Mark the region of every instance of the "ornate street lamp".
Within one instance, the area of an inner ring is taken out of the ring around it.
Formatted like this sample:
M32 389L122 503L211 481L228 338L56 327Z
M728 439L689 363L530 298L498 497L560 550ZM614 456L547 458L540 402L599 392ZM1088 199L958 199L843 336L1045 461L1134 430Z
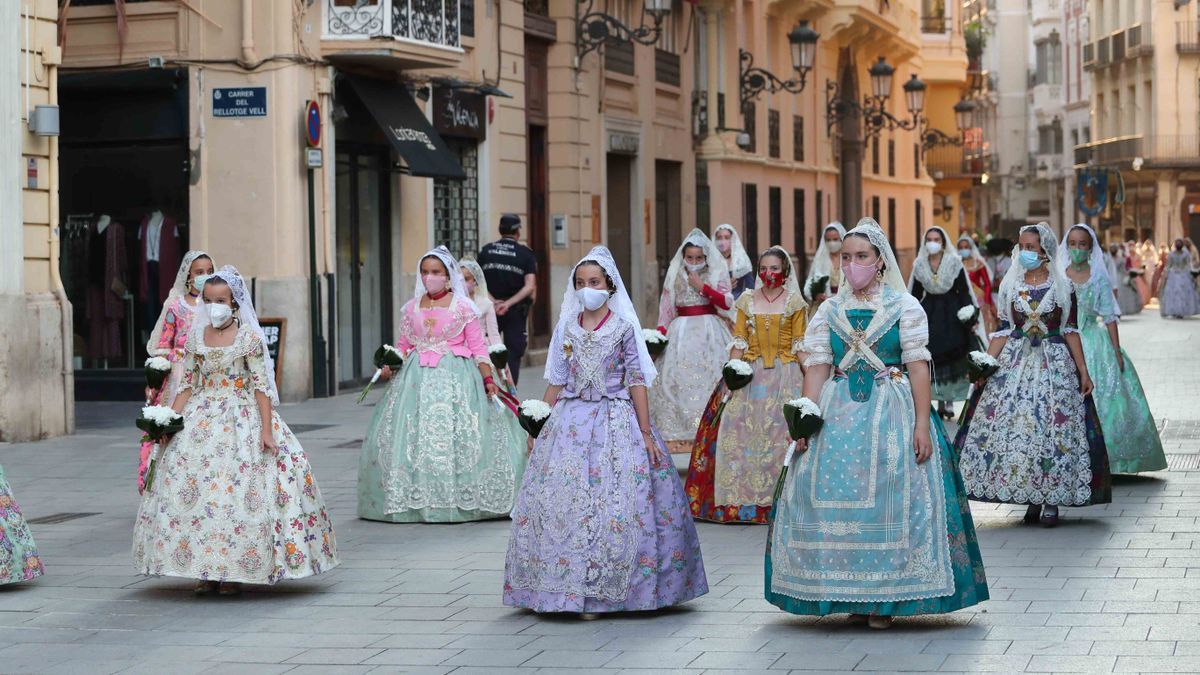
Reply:
M827 133L832 134L833 125L844 119L859 118L863 120L863 136L865 140L877 135L883 130L912 130L922 128L926 122L923 114L927 85L914 74L903 86L909 119L898 118L887 110L887 102L890 98L895 68L886 62L885 57L881 56L868 70L872 92L864 96L861 103L851 98L843 98L840 93L840 86L834 81L828 81L826 86L827 108Z
M654 45L662 34L662 21L670 13L672 0L644 0L643 12L650 15L653 23L649 25L644 22L636 28L627 26L615 17L593 9L595 0L578 0L576 7L576 36L577 58L580 62L588 52L599 50L607 43L612 41L648 45Z
M964 141L963 132L971 126L973 114L976 106L974 102L966 99L961 99L954 107L956 125L961 135L952 137L938 129L927 129L922 135L922 151L927 151L939 146L962 146Z
M743 110L764 91L773 94L783 90L798 95L806 86L806 77L813 67L816 44L820 35L809 26L809 22L802 20L788 35L792 65L797 76L785 81L769 71L753 65L753 57L751 53L739 48L740 78L740 101Z

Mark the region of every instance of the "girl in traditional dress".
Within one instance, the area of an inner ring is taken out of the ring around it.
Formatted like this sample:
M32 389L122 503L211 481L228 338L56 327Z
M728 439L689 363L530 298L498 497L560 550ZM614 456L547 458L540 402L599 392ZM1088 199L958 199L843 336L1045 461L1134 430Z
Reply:
M825 424L812 438L796 443L799 451L777 493L768 537L765 572L766 600L790 613L810 615L851 614L851 620L866 620L872 628L889 628L893 617L951 612L989 599L985 575L967 499L942 423L931 407L929 329L922 306L908 293L891 247L876 222L866 217L845 237L841 257L845 286L820 306L807 328L804 345L808 367L804 383L805 396L818 403Z
M812 261L812 265L802 288L802 295L814 308L828 297L835 295L839 290L841 279L840 251L842 247L842 242L846 232L844 227L839 221L829 222L822 232L822 237ZM828 280L824 292L813 294L813 283L824 277Z
M672 453L689 452L707 399L703 392L710 392L720 376L731 337L730 331L720 314L729 310L733 303L728 269L723 256L713 242L700 229L694 229L685 239L670 264L664 282L660 305L658 330L666 335L669 343L660 358L661 374L658 383L650 392L650 411L657 427Z
M513 412L501 405L477 308L468 292L456 259L441 245L419 258L415 295L402 307L397 347L406 360L377 405L366 435L360 457L358 480L358 514L360 518L390 522L462 522L503 517L511 511L524 462L524 438L519 432Z
M174 282L146 346L147 352L151 357L159 356L167 359L173 365L160 390L156 391L147 388L146 399L148 405L169 405L183 377L183 363L186 343L204 282L215 271L214 262L206 252L199 250L192 250L187 252L182 260ZM145 441L141 445L138 479L139 493L144 489L144 479L149 458L155 445L153 441Z
M197 592L238 593L241 583L266 584L318 574L338 565L336 541L325 504L302 446L277 413L278 399L273 362L242 275L227 265L205 280L202 293L203 308L194 321L185 347L183 377L171 406L184 417L184 430L165 443L156 462L154 483L146 489L134 526L133 557L138 573L198 579Z
M980 309L983 322L982 327L986 334L995 330L997 322L996 312L993 297L994 286L989 268L985 259L980 252L973 238L968 234L963 233L957 241L957 252L963 263L975 298L975 303Z
M9 486L2 466L0 466L0 585L32 580L44 573L44 567L27 524Z
M730 274L732 295L735 300L745 292L755 287L755 269L745 249L737 232L731 224L721 224L716 228L713 238L718 249L724 258Z
M708 521L766 523L774 487L790 439L782 413L783 404L802 395L803 375L800 363L800 351L806 324L807 305L800 293L789 253L776 245L759 256L759 286L734 302L737 318L729 356L748 361L755 372L751 385L732 393L720 380L707 403L694 444L685 487L693 517ZM727 393L729 398L722 411L721 407Z
M1200 314L1200 295L1198 295L1195 280L1191 275L1192 259L1190 252L1186 249L1182 238L1177 238L1174 243L1174 250L1168 254L1162 267L1162 281L1158 284L1161 313L1163 317L1171 317L1182 318Z
M1105 442L1092 398L1093 384L1086 363L1077 325L1078 304L1071 284L1055 263L1057 243L1049 227L1045 223L1021 228L1018 245L1013 250L1014 261L999 290L1000 330L992 335L988 352L999 361L999 371L976 386L956 438L962 474L972 500L1028 505L1025 523L1057 526L1060 506L1082 506L1111 502L1111 479Z
M1132 286L1138 294L1140 302L1143 307L1150 302L1152 296L1147 275L1150 269L1143 260L1140 248L1135 241L1131 240L1126 243L1126 250L1128 254L1128 267Z
M490 296L485 276L478 262L473 259L466 258L459 261L460 268L468 295L474 303L479 313L479 319L486 344L490 347L497 345L503 345L503 338L499 331L493 301ZM503 376L503 381L507 390L515 396L515 389L509 369L506 367Z
M967 400L970 389L967 354L979 345L972 324L964 323L958 315L965 308L979 309L962 259L956 252L952 254L946 251L948 236L941 227L932 227L925 232L923 245L914 264L908 288L924 309L929 325L929 347L933 360L933 397L938 403L938 411L945 418L953 417L952 402Z
M549 383L544 399L554 410L533 445L528 471L515 508L505 566L504 604L544 612L579 612L588 617L600 612L651 610L684 602L708 592L698 538L675 467L650 420L646 390L655 380L656 370L643 341L637 315L609 250L598 245L573 268L549 350L545 376Z
M1081 223L1069 229L1060 246L1057 263L1072 283L1078 305L1076 311L1085 360L1095 388L1093 397L1104 433L1111 471L1115 473L1134 473L1167 469L1167 464L1158 432L1134 365L1121 347L1118 328L1121 314L1113 294L1106 263L1107 257L1091 227Z
M1126 316L1140 313L1143 307L1140 296L1134 285L1134 277L1130 274L1131 262L1129 254L1125 245L1120 243L1112 243L1109 249L1115 271L1115 275L1112 280L1114 285L1117 303L1122 316Z

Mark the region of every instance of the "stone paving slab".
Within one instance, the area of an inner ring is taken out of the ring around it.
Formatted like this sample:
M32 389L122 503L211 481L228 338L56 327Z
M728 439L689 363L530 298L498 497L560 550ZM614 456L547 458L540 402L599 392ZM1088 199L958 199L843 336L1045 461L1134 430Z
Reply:
M130 536L138 499L132 482L137 437L130 423L138 406L125 403L81 403L76 436L30 444L0 445L0 460L29 519L65 513L94 513L76 520L32 525L49 574L32 583L0 587L0 673L415 673L467 675L474 673L798 673L864 671L909 672L1200 672L1200 470L1176 470L1116 480L1113 505L1065 510L1062 525L1054 531L1022 527L1019 507L973 503L993 600L953 615L902 619L886 634L846 624L843 617L797 617L780 612L762 599L763 527L698 524L711 593L682 607L646 614L606 616L592 622L503 608L499 599L508 521L451 525L390 525L357 520L354 513L357 447L373 409L348 396L281 407L283 419L298 426L334 520L344 564L327 574L231 598L193 597L189 581L141 578L131 573ZM1147 312L1122 321L1122 339L1138 369L1171 454L1200 454L1200 320L1167 321ZM542 384L532 377L521 388L522 398L540 396Z

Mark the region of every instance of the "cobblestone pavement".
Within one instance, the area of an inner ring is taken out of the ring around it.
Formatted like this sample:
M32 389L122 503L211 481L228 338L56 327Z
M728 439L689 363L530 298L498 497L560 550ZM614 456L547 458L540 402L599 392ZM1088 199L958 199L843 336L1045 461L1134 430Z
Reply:
M133 485L136 405L108 403L80 405L78 435L34 444L0 445L0 460L32 525L46 563L48 575L32 583L0 588L0 672L78 673L362 673L644 672L813 671L1200 672L1200 567L1200 470L1181 469L1117 481L1112 505L1064 511L1063 525L1052 531L1019 526L1019 508L974 504L993 599L984 605L945 616L901 620L886 634L846 625L841 616L820 620L785 615L762 600L763 527L699 524L711 593L676 610L583 620L539 616L502 607L500 595L508 521L443 526L379 524L356 520L354 490L358 444L372 410L348 397L284 406L281 413L300 433L334 517L343 564L329 574L229 598L193 598L188 581L136 577L130 570L130 533L138 501ZM1148 311L1123 323L1123 339L1142 376L1176 468L1200 457L1200 320L1166 321ZM522 394L538 395L539 382L529 382Z

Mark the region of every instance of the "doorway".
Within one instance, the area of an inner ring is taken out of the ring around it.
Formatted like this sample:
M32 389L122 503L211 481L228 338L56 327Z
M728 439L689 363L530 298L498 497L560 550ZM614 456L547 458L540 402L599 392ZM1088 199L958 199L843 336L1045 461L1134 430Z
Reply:
M656 256L658 267L658 279L660 289L670 263L682 240L681 188L682 178L682 164L678 162L660 160L655 162L655 204Z
M548 42L527 36L525 42L525 76L527 135L527 204L528 221L526 231L528 243L534 254L537 265L536 282L539 290L531 309L530 346L536 348L548 346L551 329L551 314L553 299L550 295L551 279L548 189L547 129L548 121Z
M606 169L607 203L607 245L612 254L620 272L625 279L632 279L631 258L632 235L631 230L633 156L611 154L607 154Z
M380 344L392 341L392 329L390 217L391 212L389 154L387 150L374 146L361 146L339 143L336 163L337 361L337 377L341 386L352 386L365 380L374 372L373 355Z

